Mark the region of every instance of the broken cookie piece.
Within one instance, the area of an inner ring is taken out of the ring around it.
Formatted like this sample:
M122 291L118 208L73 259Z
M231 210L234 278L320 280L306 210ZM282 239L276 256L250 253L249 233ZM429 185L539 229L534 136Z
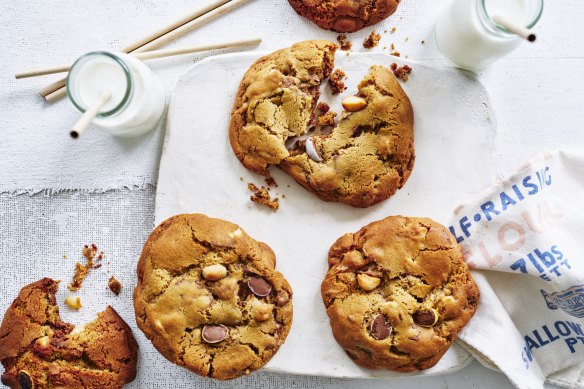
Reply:
M400 67L395 63L392 63L390 67L393 73L396 77L397 78L402 80L403 82L407 82L409 77L413 69L409 66L407 64Z
M116 295L119 295L121 291L122 287L122 284L113 276L112 275L108 281L108 286L111 291Z
M340 46L340 49L344 51L348 51L351 50L352 46L352 42L348 40L347 36L343 34L342 34L337 37L337 40Z
M332 94L335 95L343 92L346 88L344 83L344 79L346 79L346 74L343 70L339 69L335 69L329 78L328 83L332 91Z
M375 31L370 32L372 33L363 41L363 47L369 49L377 46L382 36Z
M328 111L328 112L324 114L317 117L317 125L320 126L334 126L335 124L335 118L337 115L337 113L332 111Z
M86 262L84 265L79 262L76 263L75 270L72 282L68 286L69 291L76 291L80 289L84 280L87 276L90 270L101 267L101 262L103 258L103 252L98 253L98 249L97 245L93 244L89 245L85 244L83 248L82 252Z
M48 278L44 278L23 288L5 314L0 329L0 360L5 370L1 377L1 383L12 388L121 388L135 379L138 354L138 345L133 336L130 328L116 312L113 308L108 306L93 322L77 327L62 321L60 317L55 295L58 288L58 282Z
M264 205L275 211L279 208L279 199L277 198L272 199L269 193L267 188L263 186L259 189L254 183L248 183L248 189L254 193L250 196L250 200L256 203Z

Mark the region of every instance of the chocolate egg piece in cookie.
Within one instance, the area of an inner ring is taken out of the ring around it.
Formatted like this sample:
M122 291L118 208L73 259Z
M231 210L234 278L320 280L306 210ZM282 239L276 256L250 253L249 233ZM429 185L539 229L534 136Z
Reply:
M276 257L267 244L254 240L235 224L199 214L185 214L172 217L156 227L145 244L138 266L138 283L134 292L134 305L138 326L161 354L172 362L203 376L226 380L250 373L266 364L277 351L288 335L292 321L292 289L282 275L275 270Z
M329 252L329 269L321 286L321 291L334 337L354 362L366 368L391 370L406 372L430 368L438 362L473 315L478 304L479 292L464 261L461 248L445 227L429 219L395 216L371 223L355 233L345 234L334 243ZM380 280L367 283L365 289L359 280L363 275Z
M47 277L24 287L7 311L0 327L0 360L5 369L1 379L2 383L14 389L87 388L120 388L135 379L138 354L138 346L129 327L112 307L107 307L93 322L77 327L61 320L55 296L59 283Z
M345 33L355 32L365 27L378 23L395 12L401 0L288 0L291 6L295 9L297 13L325 29Z
M357 207L368 207L390 197L407 182L414 165L414 121L413 110L409 99L390 70L382 66L372 66L359 84L357 94L344 99L343 106L345 110L330 132L315 134L314 115L320 93L320 85L331 73L334 63L335 44L325 41L304 41L261 58L250 67L241 81L232 112L229 130L230 143L235 154L243 165L258 174L269 176L269 169L272 164L287 173L306 189L325 201L341 202Z

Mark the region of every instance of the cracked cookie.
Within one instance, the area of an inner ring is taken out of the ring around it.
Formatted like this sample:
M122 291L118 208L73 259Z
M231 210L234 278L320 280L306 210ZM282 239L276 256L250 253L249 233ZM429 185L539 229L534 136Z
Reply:
M357 207L367 207L386 199L403 186L411 174L415 158L413 139L413 111L409 99L389 69L382 66L373 66L359 85L357 95L351 97L357 104L343 105L345 109L334 128L324 133L316 132L314 125L320 84L329 76L334 65L334 52L338 46L326 41L304 41L261 58L252 65L241 82L231 116L229 135L232 148L243 165L258 174L269 176L269 167L274 164L291 176L300 184L323 200L341 202Z
M292 289L282 275L275 270L276 259L272 250L265 244L254 240L235 224L199 214L184 214L172 217L163 222L154 230L145 244L138 265L138 283L134 292L134 302L137 324L158 351L169 360L200 375L222 380L232 379L256 370L267 363L286 339L292 322Z
M0 330L0 359L5 370L1 377L1 383L14 389L28 388L120 388L135 379L138 347L129 327L112 307L107 307L93 322L76 327L61 320L55 296L59 283L49 278L44 278L23 288L4 316Z
M334 337L356 364L373 369L387 369L404 372L426 369L435 365L445 353L475 312L479 298L479 291L464 260L461 248L445 227L429 219L395 216L371 223L357 232L343 235L331 247L329 253L329 269L321 286L322 297L329 317Z
M355 32L363 28L377 23L388 17L395 12L401 0L289 0L289 2L298 14L312 21L320 27L324 29L345 33Z

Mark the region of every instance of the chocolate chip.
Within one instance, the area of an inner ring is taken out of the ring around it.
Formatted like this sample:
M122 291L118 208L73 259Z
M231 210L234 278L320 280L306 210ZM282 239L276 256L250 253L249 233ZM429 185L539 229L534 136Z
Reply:
M228 329L223 325L205 325L202 330L202 337L205 342L212 344L220 342L227 338L229 333Z
M427 310L421 310L414 313L413 316L414 322L420 326L429 327L433 326L437 321L437 315L434 311L434 310L429 309Z
M272 285L263 278L259 277L250 277L247 283L249 288L253 294L259 297L264 297L270 294L272 289Z
M371 324L370 329L371 334L376 340L381 340L385 339L392 334L392 328L385 318L382 314L378 314L374 319Z
M23 370L20 370L17 377L21 389L33 389L34 387L34 383L29 373Z

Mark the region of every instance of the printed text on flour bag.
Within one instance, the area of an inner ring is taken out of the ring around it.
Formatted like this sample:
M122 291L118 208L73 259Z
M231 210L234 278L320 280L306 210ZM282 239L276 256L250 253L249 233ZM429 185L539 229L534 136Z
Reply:
M474 248L464 247L466 260L470 267L492 268L500 264L503 258L499 251L521 253L509 266L510 270L514 272L538 275L542 280L550 281L556 277L561 277L571 266L568 259L557 245L535 248L527 252L520 252L526 241L526 233L543 233L543 226L535 221L558 219L561 215L555 213L547 206L541 204L534 210L522 212L514 221L509 221L499 226L497 230L492 232L496 234L496 247L487 247L484 241L473 242ZM450 230L460 244L471 237L474 226L483 223L485 228L500 215L504 215L521 202L535 198L553 184L552 177L549 166L544 166L522 177L509 185L507 189L500 192L491 199L482 203L471 218L464 214L458 221L458 225L450 226ZM482 261L481 266L475 261Z

